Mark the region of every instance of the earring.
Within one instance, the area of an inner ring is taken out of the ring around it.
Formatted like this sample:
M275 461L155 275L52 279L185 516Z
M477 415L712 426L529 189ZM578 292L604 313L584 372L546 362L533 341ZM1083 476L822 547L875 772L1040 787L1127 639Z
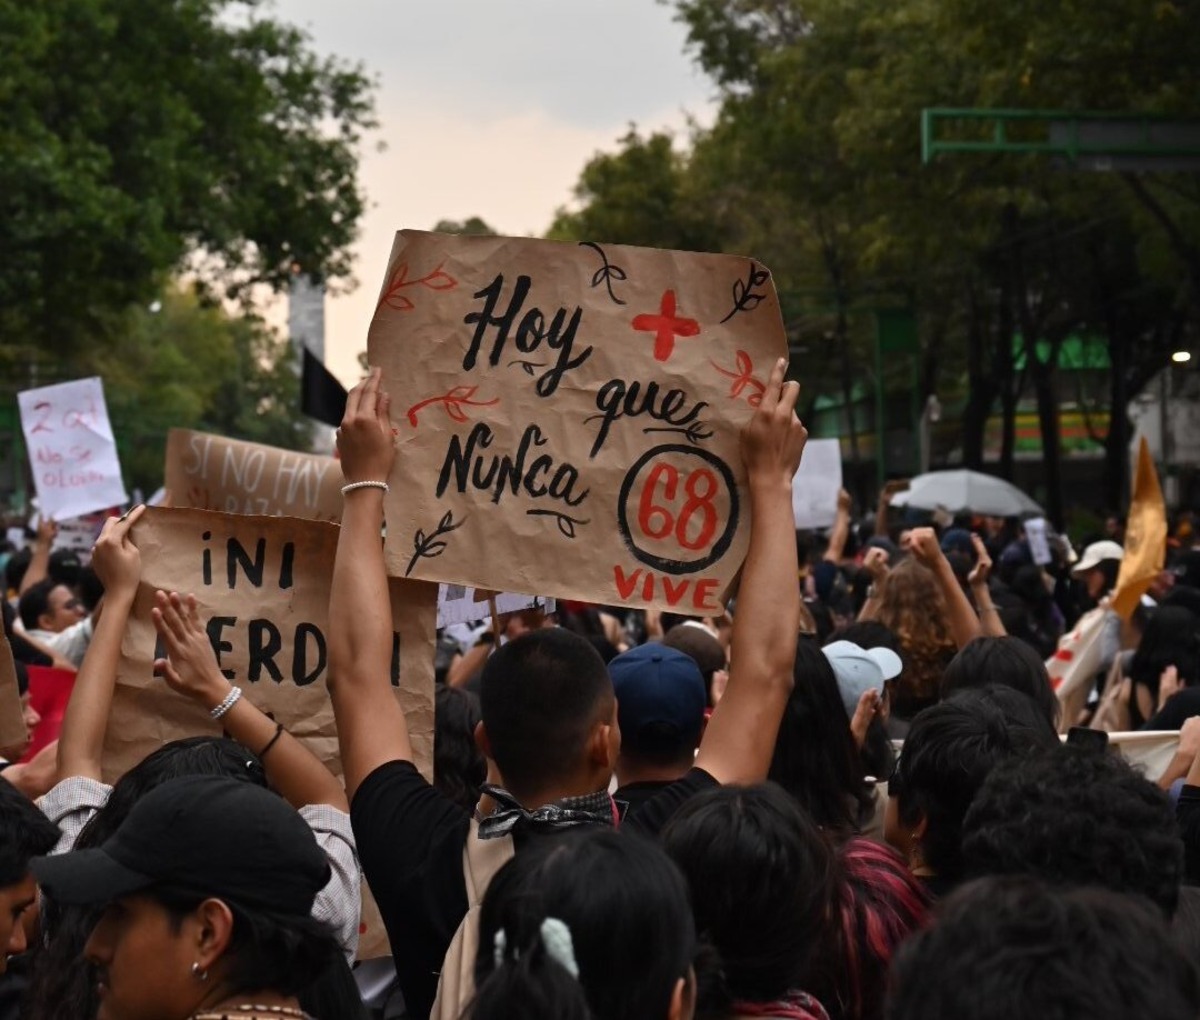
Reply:
M203 982L207 981L209 975L207 970L201 968L199 962L194 962L191 966L191 974L199 981Z

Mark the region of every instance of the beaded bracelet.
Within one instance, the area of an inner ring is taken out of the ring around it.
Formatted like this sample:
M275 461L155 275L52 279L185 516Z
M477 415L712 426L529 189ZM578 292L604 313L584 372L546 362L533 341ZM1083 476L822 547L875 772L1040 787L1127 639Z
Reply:
M212 719L218 720L224 716L236 703L242 697L242 690L238 687L234 686L229 693L222 701L219 705L212 709L210 713Z
M341 488L341 492L343 496L352 491L364 488L376 488L380 489L385 493L390 492L390 487L386 481L367 480L350 483Z

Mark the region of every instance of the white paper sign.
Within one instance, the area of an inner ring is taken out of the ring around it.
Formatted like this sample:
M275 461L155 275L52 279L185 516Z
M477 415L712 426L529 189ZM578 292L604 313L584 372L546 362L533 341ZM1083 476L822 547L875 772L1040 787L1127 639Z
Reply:
M109 421L100 378L94 377L21 392L18 397L22 426L31 463L40 512L52 519L60 520L118 506L127 502L114 437Z
M833 525L836 515L838 496L842 486L842 465L840 443L836 438L807 441L800 467L793 479L792 500L795 527L799 529L825 528Z
M1043 566L1053 562L1047 534L1047 521L1043 518L1032 518L1024 521L1024 528L1032 558L1037 565Z
M468 623L490 619L491 613L487 593L471 587L441 583L439 587L437 625L440 628L460 623ZM542 609L547 612L554 612L556 600L514 593L498 593L495 597L497 613L515 612L532 608Z

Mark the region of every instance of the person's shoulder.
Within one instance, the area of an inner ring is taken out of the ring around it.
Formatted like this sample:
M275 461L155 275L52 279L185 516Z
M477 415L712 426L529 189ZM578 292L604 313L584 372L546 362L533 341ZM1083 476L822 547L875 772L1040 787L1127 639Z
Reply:
M657 836L681 805L695 795L719 786L719 781L704 769L693 767L682 777L665 785L655 794L635 809L631 809L623 823L632 830L647 835Z
M468 814L426 780L411 761L395 760L379 766L360 784L353 797L350 813L356 835L361 844L365 833L386 830L393 836L427 844L434 833L451 835L461 842L465 842L470 820Z

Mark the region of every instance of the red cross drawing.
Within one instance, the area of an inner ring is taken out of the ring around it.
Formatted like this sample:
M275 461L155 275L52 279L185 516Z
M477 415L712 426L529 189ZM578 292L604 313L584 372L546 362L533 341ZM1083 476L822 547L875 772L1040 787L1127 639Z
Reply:
M662 296L659 314L640 314L633 319L632 325L635 330L655 333L654 358L659 361L667 361L673 351L676 336L683 337L694 337L700 333L700 324L694 319L676 317L676 299L674 290L666 290Z

